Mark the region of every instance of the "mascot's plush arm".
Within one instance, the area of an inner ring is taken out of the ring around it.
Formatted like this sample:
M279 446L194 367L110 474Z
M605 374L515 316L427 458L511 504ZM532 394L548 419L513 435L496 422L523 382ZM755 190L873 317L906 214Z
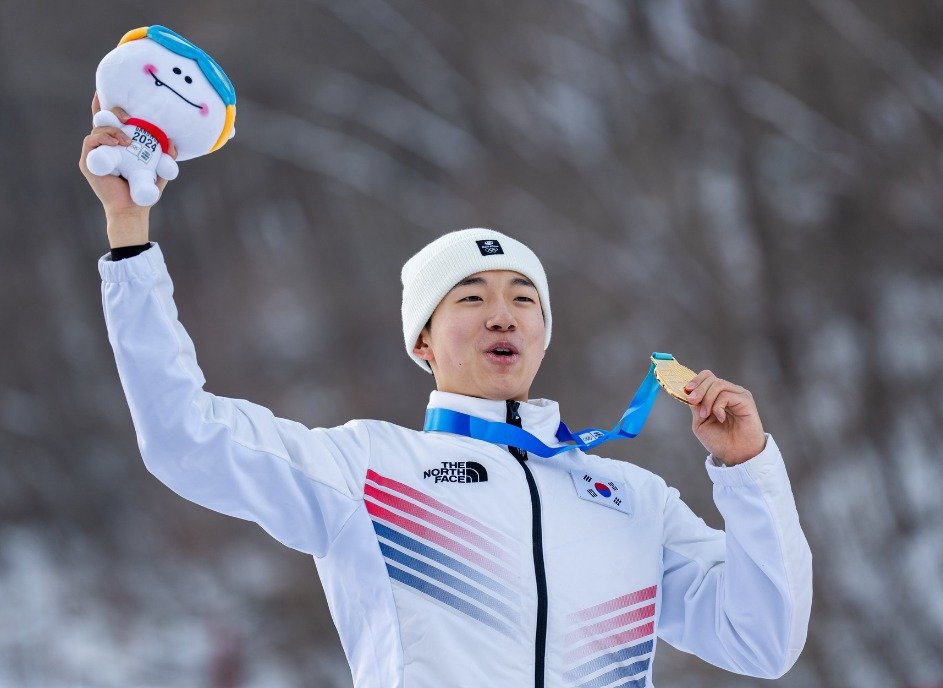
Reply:
M114 113L109 110L101 110L95 114L93 118L93 126L101 126L122 127L122 124L120 120Z
M166 180L173 180L178 176L179 168L175 160L169 154L164 154L159 159L156 170L157 175Z

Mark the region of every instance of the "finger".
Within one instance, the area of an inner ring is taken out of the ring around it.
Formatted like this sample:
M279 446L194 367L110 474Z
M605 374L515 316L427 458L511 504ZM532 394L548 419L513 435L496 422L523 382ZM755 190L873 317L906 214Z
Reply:
M721 392L716 398L711 411L719 422L723 423L728 415L739 416L746 416L756 412L755 403L751 393L744 388L732 384L731 387Z
M701 378L696 384L695 389L687 395L687 399L690 404L695 406L703 402L706 395L711 388L719 379L714 374L709 371L703 371L697 376Z
M710 370L704 370L699 373L690 381L686 384L684 389L689 393L695 390L701 384L714 375Z
M93 94L93 98L91 104L91 109L93 116L102 109L101 108L97 91Z
M127 145L130 141L129 137L119 130L111 127L101 127L93 130L83 141L83 151L89 151L101 145Z
M110 145L114 146L123 145L127 145L130 141L127 136L115 128L105 127L100 127L93 130L89 135L84 138L79 165L83 173L88 173L86 162L87 155L92 150L102 145ZM127 141L122 141L122 137Z
M714 377L706 383L707 387L703 391L699 388L698 392L702 392L702 397L699 406L699 414L701 418L706 418L710 416L717 398L723 391L730 389L732 383L722 379Z
M100 126L92 129L92 133L93 135L101 133L109 135L117 139L117 140L125 145L129 145L131 143L131 139L121 128L110 126Z
M711 414L716 418L719 423L724 423L726 419L728 407L734 402L734 393L728 389L718 394L711 409Z
M117 106L110 109L119 119L123 124L131 117L122 107Z

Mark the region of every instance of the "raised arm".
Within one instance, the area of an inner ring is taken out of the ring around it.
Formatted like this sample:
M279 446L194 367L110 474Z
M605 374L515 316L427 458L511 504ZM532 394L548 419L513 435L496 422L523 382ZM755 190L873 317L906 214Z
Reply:
M105 320L120 379L129 405L141 453L148 470L180 495L219 512L253 521L284 544L316 556L322 556L360 501L370 448L366 423L354 421L336 429L310 429L298 423L275 417L268 409L244 400L221 397L203 390L205 379L197 363L194 345L178 318L171 282L160 247L152 242L146 250L118 261L108 254L99 260ZM131 247L148 243L148 209L133 205L125 180L88 175L84 162L89 151L99 145L119 145L121 132L98 126L85 140L80 166L105 207L110 245L120 255L136 253Z
M324 554L340 528L358 505L369 456L369 438L365 423L356 421L331 429L309 429L297 422L275 417L268 409L248 401L217 396L204 390L205 379L198 365L192 341L178 319L171 282L160 247L152 243L151 248L134 257L115 262L107 255L100 259L103 304L109 337L145 464L152 473L181 496L219 512L253 521L287 546L318 556Z

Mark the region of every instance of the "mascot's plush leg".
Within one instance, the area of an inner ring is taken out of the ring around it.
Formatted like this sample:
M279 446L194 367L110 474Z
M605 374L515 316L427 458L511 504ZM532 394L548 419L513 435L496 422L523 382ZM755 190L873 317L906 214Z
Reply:
M156 203L160 196L160 192L155 183L156 178L153 172L149 170L137 170L130 173L128 181L130 186L130 194L134 202L140 206L150 206Z
M87 157L87 166L92 173L98 176L104 176L115 172L121 160L122 154L122 149L114 146L100 146L90 151Z

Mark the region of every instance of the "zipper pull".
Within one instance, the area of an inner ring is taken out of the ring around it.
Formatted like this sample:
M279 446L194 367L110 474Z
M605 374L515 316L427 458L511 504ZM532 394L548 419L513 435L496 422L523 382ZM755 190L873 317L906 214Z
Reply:
M518 427L522 427L521 418L518 410L520 402L513 400L506 400L507 412L506 422Z
M506 422L517 427L522 428L522 420L518 410L520 402L513 400L507 400L506 405L507 409ZM509 446L508 449L513 456L521 462L526 461L528 457L527 452L517 447Z

